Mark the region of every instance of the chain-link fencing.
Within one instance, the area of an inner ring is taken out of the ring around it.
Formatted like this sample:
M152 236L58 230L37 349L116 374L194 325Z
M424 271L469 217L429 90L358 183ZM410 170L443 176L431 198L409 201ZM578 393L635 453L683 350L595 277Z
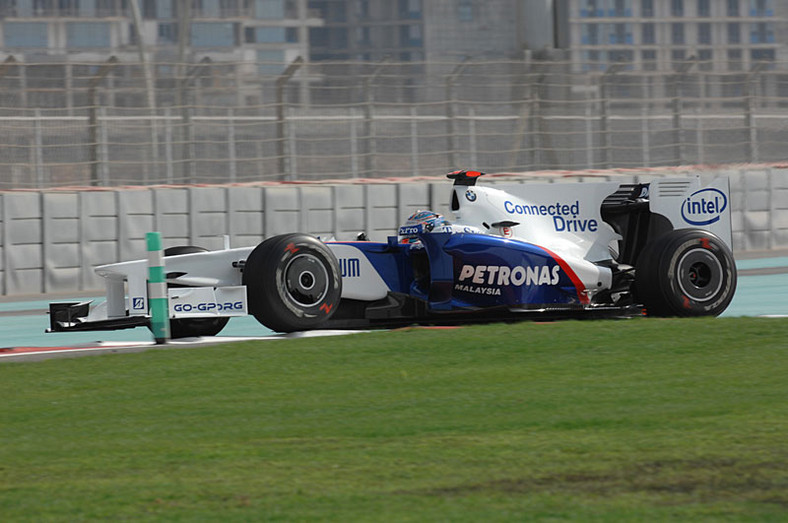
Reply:
M0 189L169 184L209 184L234 182L399 177L441 173L457 168L473 168L488 172L593 169L754 162L781 162L788 159L788 70L783 63L744 72L718 73L688 62L673 73L634 72L615 65L603 72L580 72L573 63L506 61L495 62L417 63L214 63L207 59L190 63L125 64L112 58L96 63L19 63L11 57L0 66Z

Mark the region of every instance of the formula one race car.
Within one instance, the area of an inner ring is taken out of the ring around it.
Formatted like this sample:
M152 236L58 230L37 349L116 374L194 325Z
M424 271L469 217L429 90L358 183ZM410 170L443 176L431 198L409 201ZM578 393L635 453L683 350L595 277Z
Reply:
M447 176L454 181L449 204L455 219L448 221L436 212L418 211L387 242L355 241L322 241L306 234L294 233L270 237L255 247L207 251L193 247L178 247L165 250L170 319L173 338L217 334L231 317L249 314L274 331L285 332L325 328L365 328L403 325L512 320L533 317L575 317L647 315L654 316L719 315L729 304L736 289L736 270L732 254L728 179L720 177L703 187L699 178L658 179L649 183L621 184L617 182L495 185L486 187L477 185L481 172L456 171ZM91 309L88 303L51 303L51 331L117 329L149 324L146 259L100 266L95 271L106 279L107 301Z

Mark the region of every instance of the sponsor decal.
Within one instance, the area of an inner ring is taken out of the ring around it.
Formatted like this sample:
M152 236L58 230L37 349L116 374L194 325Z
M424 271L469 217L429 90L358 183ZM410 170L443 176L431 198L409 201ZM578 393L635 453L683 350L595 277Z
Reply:
M480 233L480 230L478 228L470 226L452 225L442 225L444 226L437 227L431 232L436 233Z
M472 190L468 189L465 194L466 199L470 202L472 202L476 201L477 197L476 193Z
M552 217L554 228L556 232L595 232L599 229L599 224L597 220L593 218L585 219L580 217L580 205L578 200L570 204L563 204L558 202L554 204L528 205L515 204L514 202L508 200L504 202L504 209L507 213L515 215L534 216L548 216Z
M466 285L459 284L455 284L454 290L468 293L500 296L501 292L500 288L486 287L478 287Z
M728 204L726 195L720 190L713 188L706 188L695 192L683 201L681 208L681 216L686 223L697 226L709 225L719 221Z
M511 227L505 226L501 228L501 230L502 236L506 238L512 238L514 235L513 230Z
M481 233L480 229L472 226L465 226L449 224L440 225L433 227L429 224L425 227L422 223L417 225L407 226L401 226L399 229L399 235L408 238L414 238L425 233L453 233Z
M132 300L132 309L137 310L142 310L144 307L144 298L140 297L134 297Z
M553 220L556 232L586 232L584 231L595 232L598 230L598 223L596 219L565 219L559 216L554 216Z
M339 266L342 278L354 278L360 276L360 258L339 258Z
M243 310L244 306L243 301L238 301L234 302L217 303L213 302L204 302L196 304L191 304L187 303L174 305L173 310L177 312L182 312L186 313L198 311L199 312L214 312Z
M569 204L564 204L558 203L547 205L522 205L516 204L508 200L504 202L504 208L508 213L517 215L556 216L567 216L571 215L575 217L580 214L580 206L579 201Z
M529 286L554 285L558 283L560 278L560 266L556 265L552 267L546 265L526 266L517 266L513 267L494 265L469 265L465 264L462 268L454 288L460 291L478 294L493 295L501 295L500 287L513 285L518 286L528 285Z
M401 226L399 229L399 236L415 236L423 232L424 229L423 224L415 224L417 225Z

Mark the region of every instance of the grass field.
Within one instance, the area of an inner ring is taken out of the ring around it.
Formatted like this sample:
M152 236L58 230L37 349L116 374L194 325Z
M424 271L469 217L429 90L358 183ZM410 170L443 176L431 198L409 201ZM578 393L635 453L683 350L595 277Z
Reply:
M316 339L247 343L200 348L0 365L0 521L123 519L207 520L468 521L548 519L593 520L788 520L788 319L718 319L528 323L441 330L405 330Z

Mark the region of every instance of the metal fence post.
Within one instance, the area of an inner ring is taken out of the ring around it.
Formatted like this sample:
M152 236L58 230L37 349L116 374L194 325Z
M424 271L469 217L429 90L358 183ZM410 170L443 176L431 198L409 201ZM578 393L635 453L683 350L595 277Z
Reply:
M532 90L529 72L523 72L521 81L522 89L517 93L518 99L512 101L519 106L519 113L516 117L514 125L514 139L510 148L508 165L513 169L518 169L520 165L520 156L524 154L526 157L526 165L532 164L532 158L528 159L528 155L532 153L532 137L529 127L531 124L530 112L532 108L531 94Z
M695 57L693 56L683 62L671 77L672 94L671 92L672 103L674 144L674 156L676 165L682 165L684 156L683 151L682 111L683 105L681 94L681 82L683 77L692 67L695 63Z
M411 139L411 168L413 176L418 176L419 170L419 158L418 127L417 116L415 107L411 107L410 113L411 115L410 129Z
M592 121L592 113L591 100L589 100L585 105L585 136L586 158L586 168L590 169L594 168L593 134Z
M609 95L607 84L608 80L608 75L612 74L613 64L600 78L600 128L601 146L602 164L603 168L611 168L611 163L610 158L611 150L610 152L611 143L608 125L608 114L610 106Z
M356 122L359 118L358 111L354 108L349 108L350 146L350 169L352 178L359 178L359 161L358 156L359 152L358 141L358 134L356 126Z
M98 167L99 158L98 143L98 112L96 106L98 102L95 90L91 90L89 94L90 104L88 118L88 137L89 157L91 176L91 185L98 186L100 181L100 177Z
M98 165L101 185L106 186L110 186L109 173L109 144L106 120L106 107L98 107L98 116L96 122L98 142Z
M447 138L449 167L453 169L457 167L456 160L455 112L454 107L455 102L454 97L454 84L457 78L462 74L464 70L469 64L469 57L465 56L460 63L455 66L454 70L450 73L446 79L445 90L446 101L445 102L445 110L447 122Z
M279 174L284 180L289 176L290 170L288 163L287 140L285 128L285 87L290 78L294 75L304 62L303 58L299 56L292 61L284 71L276 80L276 95L277 131L277 152L279 168Z
M137 50L145 81L148 109L151 116L150 122L151 134L151 158L153 166L154 176L158 173L158 136L157 123L155 118L156 112L156 107L155 84L151 67L146 51L145 38L145 33L142 29L143 25L142 15L138 0L129 0L133 22L136 32ZM144 171L144 184L149 184L149 165L146 161Z
M34 136L33 159L33 163L35 167L36 181L37 188L45 188L45 176L43 152L43 146L42 117L40 108L36 108L34 111Z
M745 127L748 133L748 158L751 163L755 163L759 161L759 153L757 139L757 128L755 124L754 113L756 105L756 91L755 84L766 65L764 61L756 63L746 77L743 92L745 99L744 107L745 109Z
M364 131L365 141L364 153L365 157L365 163L364 168L367 176L374 172L376 149L375 126L373 118L373 112L375 99L374 94L375 82L380 73L383 69L385 63L389 61L390 57L385 56L377 65L370 76L366 77L364 83L366 102L363 107L365 127Z
M236 182L237 176L236 144L235 135L235 125L233 111L231 107L228 111L228 134L227 138L228 142L228 151L229 173L229 181L232 183Z
M468 121L469 143L470 167L474 169L478 167L477 147L476 124L476 115L473 106L469 106L468 111Z
M164 122L165 146L165 172L167 184L174 184L174 171L173 140L172 118L171 109L168 107L164 109L165 124Z
M295 125L292 123L286 126L287 130L287 144L286 151L288 163L287 164L286 179L292 181L296 179L297 173L297 138ZM293 115L294 111L292 108L288 108L287 113L287 120L294 121Z
M540 117L540 111L539 90L541 86L541 80L537 79L535 83L531 85L529 118L528 133L530 137L529 143L531 151L531 168L534 170L541 170L541 138L539 133L540 129L539 121Z
M88 86L89 100L89 145L90 151L89 156L91 172L91 185L99 185L101 181L101 177L99 165L99 153L100 142L98 124L98 108L99 102L97 88L100 82L107 76L118 60L115 56L111 56L99 69L91 79Z
M187 90L192 84L204 66L212 64L212 60L208 57L205 57L185 73L184 77L178 79L178 86L176 92L177 96L176 100L180 103L181 117L181 125L180 129L181 143L181 183L196 183L196 167L194 160L195 145L194 140L195 138L192 117L194 112L193 104L187 104Z
M541 170L547 168L548 161L546 160L548 137L543 124L541 93L546 79L546 74L543 73L538 75L534 83L531 87L531 130L533 150L533 164L535 170Z
M196 177L195 148L195 132L193 119L194 107L185 107L183 112L185 118L183 122L185 137L183 145L184 155L184 166L187 175L180 181L183 183L195 184L197 182Z
M74 96L73 73L73 64L67 63L64 67L64 81L65 97L67 113L69 116L73 116L74 112Z
M600 78L600 100L601 104L600 125L600 130L602 141L602 165L606 168L611 168L613 163L612 158L612 140L610 135L609 122L609 116L611 101L610 99L611 95L609 85L611 77L616 74L625 67L621 64L616 63L607 68Z
M29 65L20 61L19 68L19 85L21 93L20 95L21 101L21 107L28 107L29 98L28 95L28 84L27 80L28 70Z
M696 136L697 158L697 163L701 165L706 164L705 157L704 128L703 116L700 108L697 106L695 110L696 114Z

